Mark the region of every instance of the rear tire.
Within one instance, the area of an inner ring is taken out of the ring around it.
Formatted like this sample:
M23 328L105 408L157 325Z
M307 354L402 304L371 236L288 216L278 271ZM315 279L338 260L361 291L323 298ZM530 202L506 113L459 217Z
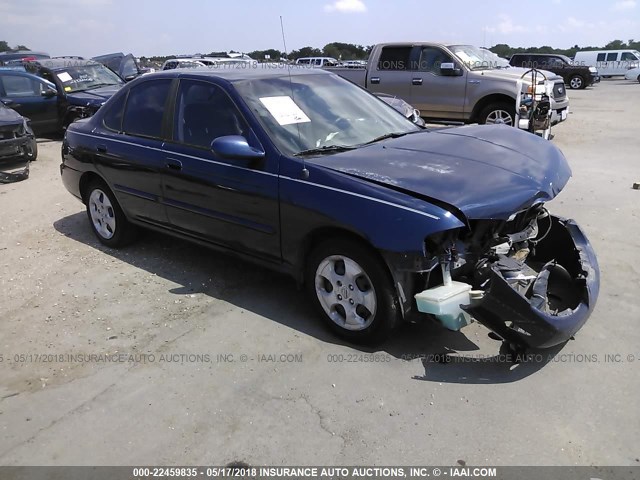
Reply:
M369 248L358 242L346 239L332 239L321 243L313 249L307 261L305 275L305 285L309 295L328 327L339 336L353 343L370 344L377 344L387 339L392 330L400 323L400 307L396 292L385 265Z
M586 88L586 84L582 76L579 75L575 75L570 78L569 85L571 89L582 89Z
M498 102L489 105L482 110L479 116L478 124L505 124L509 126L513 126L515 122L515 104L511 104L506 102Z
M103 182L95 180L88 185L86 190L85 199L87 213L92 230L100 242L109 247L115 248L123 246L134 240L136 232L135 227L129 223L124 214L115 197L107 185Z
M637 80L640 84L640 75L638 75Z

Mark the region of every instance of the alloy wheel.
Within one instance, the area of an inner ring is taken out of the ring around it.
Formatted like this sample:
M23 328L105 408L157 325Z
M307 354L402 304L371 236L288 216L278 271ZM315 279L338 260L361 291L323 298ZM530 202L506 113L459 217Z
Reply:
M96 231L99 235L105 239L110 239L114 236L116 228L116 222L114 209L106 193L99 189L94 189L91 193L89 200L89 208L92 221Z
M369 277L362 267L355 261L343 255L332 255L321 261L316 269L315 278L315 291L320 304L327 315L335 324L347 330L358 331L366 329L374 320L377 308L377 299L375 290Z

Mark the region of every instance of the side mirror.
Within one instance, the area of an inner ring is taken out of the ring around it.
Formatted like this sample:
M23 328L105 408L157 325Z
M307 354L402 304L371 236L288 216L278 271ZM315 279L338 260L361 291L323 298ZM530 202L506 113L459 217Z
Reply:
M441 74L445 76L462 76L463 72L462 73L462 69L456 67L455 63L451 62L445 62L447 63L442 63L440 67Z
M133 74L132 74L124 77L124 81L127 82L128 82L136 78L139 75Z
M213 152L221 157L231 159L258 160L265 157L265 152L252 147L248 143L244 136L234 135L224 136L214 139L211 144L211 149Z
M51 98L57 95L57 93L55 90L49 89L45 89L47 90L42 91L41 95L45 98Z

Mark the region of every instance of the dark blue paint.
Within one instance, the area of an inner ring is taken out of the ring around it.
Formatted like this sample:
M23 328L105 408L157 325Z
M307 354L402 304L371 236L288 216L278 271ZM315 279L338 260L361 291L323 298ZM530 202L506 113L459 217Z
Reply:
M179 79L194 79L213 83L225 90L248 124L247 144L238 138L214 141L214 150L175 143L172 130L175 95L165 111L163 139L138 138L106 129L102 122L111 102L89 119L72 124L65 135L61 170L64 185L78 197L82 175L96 173L111 187L131 222L156 228L241 255L301 277L309 239L318 231L339 230L361 238L380 251L396 281L407 287L402 271L417 270L424 260L424 239L434 233L465 227L473 219L503 219L538 202L553 199L565 185L572 173L563 155L555 146L533 135L505 126L467 127L415 133L341 153L305 158L282 156L235 89L233 83L271 76L287 76L287 71L258 69L167 71L137 78L114 95L112 102L136 85L170 77L176 89ZM325 75L329 73L306 69L292 71L290 75ZM410 303L413 292L404 289Z

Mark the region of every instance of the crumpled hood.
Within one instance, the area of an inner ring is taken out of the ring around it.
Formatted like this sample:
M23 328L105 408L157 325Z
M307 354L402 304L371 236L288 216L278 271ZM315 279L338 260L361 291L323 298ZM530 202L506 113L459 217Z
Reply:
M547 201L555 197L566 184L571 175L571 170L562 152L551 143L536 136L505 125L468 126L420 132L384 141L354 150L307 160L322 166L364 179L387 185L398 190L428 197L453 206L464 213L468 219L506 219L512 214L540 201Z
M88 104L92 105L99 106L107 100L121 88L121 85L114 85L110 86L106 86L86 91L67 93L66 95L69 102L76 105L84 106Z
M23 122L23 117L18 113L12 109L8 108L3 105L0 105L0 126L17 125L21 125Z

